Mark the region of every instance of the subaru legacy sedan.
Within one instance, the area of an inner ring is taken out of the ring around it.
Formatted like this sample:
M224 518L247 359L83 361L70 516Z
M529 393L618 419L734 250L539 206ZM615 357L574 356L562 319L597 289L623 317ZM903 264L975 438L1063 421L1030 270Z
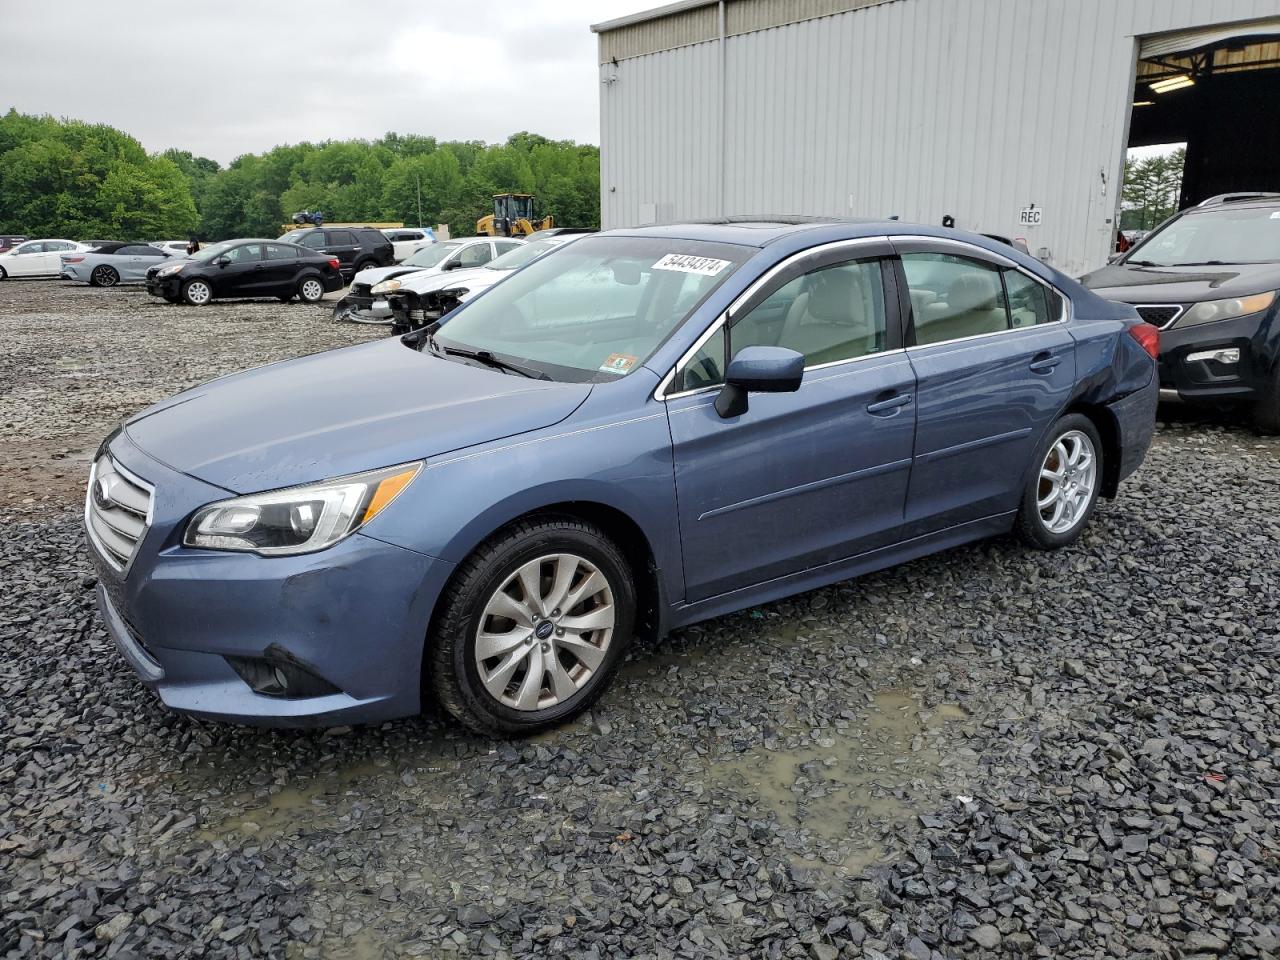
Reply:
M1139 466L1154 432L1158 332L1128 306L1106 301L1036 260L980 236L893 222L751 222L625 229L582 238L534 261L442 319L408 335L262 367L195 387L132 417L104 441L92 467L85 516L104 623L128 662L168 707L197 716L270 725L332 725L413 715L432 697L474 731L525 734L567 720L601 697L631 641L1011 530L1035 547L1057 549L1079 538L1097 504Z

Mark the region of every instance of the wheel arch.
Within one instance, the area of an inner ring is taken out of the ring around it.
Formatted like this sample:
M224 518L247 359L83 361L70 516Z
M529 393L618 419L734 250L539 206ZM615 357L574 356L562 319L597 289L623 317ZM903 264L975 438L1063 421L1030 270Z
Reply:
M439 593L442 597L450 588L464 560L487 542L499 536L515 525L533 520L561 517L587 522L599 528L622 552L632 572L637 598L637 636L644 640L655 640L667 630L667 592L650 536L632 515L618 506L599 499L572 499L549 502L511 514L479 536L471 535L452 572ZM442 604L437 599L428 624L426 642L433 635Z
M1072 414L1080 414L1092 422L1100 437L1103 445L1103 473L1100 491L1101 496L1112 499L1117 495L1120 481L1121 457L1121 441L1119 427L1112 412L1103 404L1077 399L1062 411L1059 418Z

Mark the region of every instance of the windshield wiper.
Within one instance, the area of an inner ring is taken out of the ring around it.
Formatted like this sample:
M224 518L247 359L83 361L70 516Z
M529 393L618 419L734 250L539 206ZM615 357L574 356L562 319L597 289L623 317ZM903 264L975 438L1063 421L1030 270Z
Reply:
M427 340L428 347L437 355L448 355L476 361L493 368L510 372L529 378L544 380L553 380L550 376L541 371L502 360L487 350L470 350L439 345L432 334Z
M1195 266L1217 266L1226 265L1225 261L1217 260L1208 260L1210 261L1192 262L1184 262L1172 264L1172 266L1178 267Z
M1134 260L1131 259L1126 261L1121 265L1130 266L1128 265L1149 267L1164 266L1148 260Z

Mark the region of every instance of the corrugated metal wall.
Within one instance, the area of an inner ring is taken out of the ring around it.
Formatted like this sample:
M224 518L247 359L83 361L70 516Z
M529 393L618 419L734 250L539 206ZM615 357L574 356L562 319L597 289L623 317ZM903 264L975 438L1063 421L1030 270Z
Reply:
M1280 14L1280 0L905 0L731 37L725 42L723 146L720 141L720 44L716 40L602 66L602 217L605 226L740 213L793 213L883 217L934 223L950 213L962 228L1026 237L1033 250L1045 247L1054 266L1074 275L1101 264L1111 248L1136 52L1135 36ZM1032 203L1044 211L1041 227L1019 227L1019 211Z

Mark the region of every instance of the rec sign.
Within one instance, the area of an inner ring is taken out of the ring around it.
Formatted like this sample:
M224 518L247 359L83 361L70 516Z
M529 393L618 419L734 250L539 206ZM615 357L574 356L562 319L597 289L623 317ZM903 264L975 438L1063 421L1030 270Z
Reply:
M1031 205L1025 208L1020 211L1019 222L1020 226L1039 226L1042 221L1042 210Z

